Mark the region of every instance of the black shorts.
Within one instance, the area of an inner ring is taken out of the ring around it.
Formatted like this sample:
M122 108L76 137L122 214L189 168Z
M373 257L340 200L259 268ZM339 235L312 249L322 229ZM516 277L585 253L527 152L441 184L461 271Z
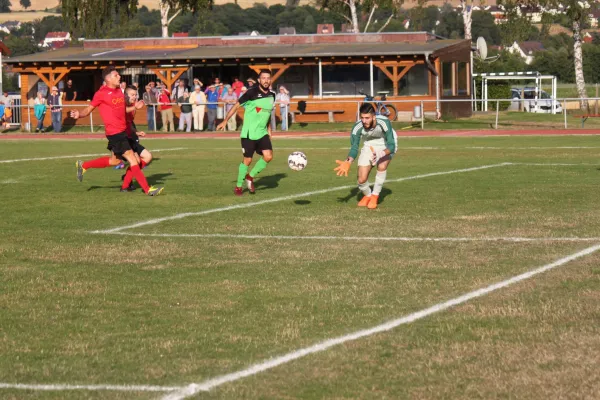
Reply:
M108 143L107 149L112 152L117 156L121 156L127 151L132 150L132 149L128 140L127 136L128 135L124 132L113 135L107 135Z
M139 141L139 137L135 133L131 136L133 137L128 138L129 144L132 150L139 155L145 150L145 147L141 145Z
M260 155L262 155L264 150L272 150L272 144L269 135L265 135L260 139L256 140L252 140L247 138L241 138L241 144L244 157L248 158L252 158L255 152Z

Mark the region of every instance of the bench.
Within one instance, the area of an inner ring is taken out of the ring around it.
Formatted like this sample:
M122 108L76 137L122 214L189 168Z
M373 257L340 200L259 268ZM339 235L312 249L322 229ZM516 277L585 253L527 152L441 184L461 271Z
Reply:
M574 116L577 118L581 118L581 127L584 128L585 120L586 122L588 118L591 118L600 117L600 114L589 114L587 115L578 115Z
M295 115L313 115L328 114L328 122L333 123L335 122L334 114L341 114L345 112L344 110L307 110L302 113L299 111L292 111L290 112L292 119L291 117L291 122L295 124Z

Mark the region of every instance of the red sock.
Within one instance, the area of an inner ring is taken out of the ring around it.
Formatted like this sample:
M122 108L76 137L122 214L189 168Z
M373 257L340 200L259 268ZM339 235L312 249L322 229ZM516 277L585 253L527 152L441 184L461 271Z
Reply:
M147 192L148 194L149 186L143 173L140 169L139 165L133 165L131 167L130 166L133 176L146 194Z
M140 160L140 169L141 169L145 168L148 164L143 160Z
M82 164L83 169L96 168L105 168L110 166L110 157L103 157L88 161L87 161Z
M125 189L129 187L133 179L133 172L132 172L130 167L128 167L126 171L125 176L123 180L122 189Z

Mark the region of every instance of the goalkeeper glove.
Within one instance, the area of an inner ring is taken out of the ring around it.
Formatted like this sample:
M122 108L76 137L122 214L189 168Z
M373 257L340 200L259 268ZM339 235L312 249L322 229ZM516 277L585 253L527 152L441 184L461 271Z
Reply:
M345 161L335 160L338 165L338 167L334 168L335 173L336 171L337 176L348 176L349 169L351 164L350 161Z

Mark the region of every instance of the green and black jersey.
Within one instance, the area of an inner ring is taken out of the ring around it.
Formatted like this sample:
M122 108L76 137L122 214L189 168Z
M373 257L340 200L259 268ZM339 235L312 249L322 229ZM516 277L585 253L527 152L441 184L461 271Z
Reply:
M245 109L243 124L241 131L241 138L246 138L252 140L258 140L268 134L267 127L270 121L272 111L274 107L275 97L275 93L270 90L266 93L261 90L257 84L249 89L240 97L238 101Z
M361 121L358 121L353 127L351 133L351 148L348 156L356 159L358 155L359 146L362 138L364 138L364 146L383 147L387 148L390 152L390 154L394 154L397 150L397 135L391 124L390 120L384 116L376 116L373 128L369 129L365 129Z

